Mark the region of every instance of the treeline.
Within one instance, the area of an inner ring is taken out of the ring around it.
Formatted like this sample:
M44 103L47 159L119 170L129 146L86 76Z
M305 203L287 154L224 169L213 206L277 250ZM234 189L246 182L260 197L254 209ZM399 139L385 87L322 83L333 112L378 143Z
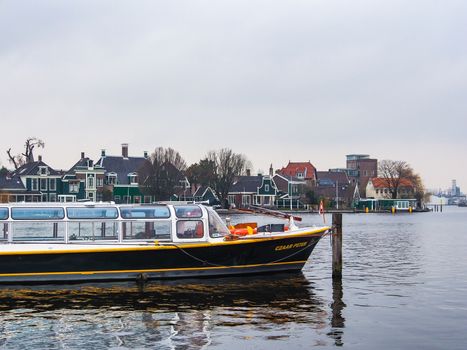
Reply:
M166 200L170 198L183 183L185 176L191 185L200 186L210 186L216 193L223 206L227 207L227 198L229 190L234 182L236 176L245 175L248 168L251 168L251 164L243 154L238 154L227 148L210 151L198 162L187 167L187 164L179 152L171 148L158 147L150 156L147 164L138 170L140 189L146 195L150 195L159 200Z

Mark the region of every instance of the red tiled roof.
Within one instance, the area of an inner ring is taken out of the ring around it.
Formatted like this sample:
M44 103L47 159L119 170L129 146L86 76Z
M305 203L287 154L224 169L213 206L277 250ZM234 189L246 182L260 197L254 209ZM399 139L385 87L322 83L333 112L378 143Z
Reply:
M314 166L309 162L290 162L287 166L282 168L279 172L280 174L288 176L292 176L297 177L297 173L302 173L305 179L315 179L316 170Z
M388 179L384 178L372 178L371 180L373 184L374 188L388 188ZM414 187L414 186L411 180L405 178L401 178L399 181L399 187Z

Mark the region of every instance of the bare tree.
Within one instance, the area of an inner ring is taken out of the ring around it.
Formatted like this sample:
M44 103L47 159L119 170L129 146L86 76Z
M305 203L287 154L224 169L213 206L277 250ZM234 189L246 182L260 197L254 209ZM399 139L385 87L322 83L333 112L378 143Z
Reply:
M224 148L217 151L212 151L208 152L206 159L214 164L214 173L213 175L214 179L213 186L218 197L226 208L227 205L227 197L230 188L233 184L236 176L242 175L246 172L246 168L251 164L244 155L235 153L230 149Z
M388 188L390 195L393 200L397 198L399 188L401 184L402 179L409 179L409 176L414 173L410 166L404 161L382 160L378 166L378 177L382 178L386 183L386 187Z
M179 153L171 148L158 147L151 155L149 160L138 170L140 189L145 194L154 196L156 200L168 200L174 194L177 187L182 187L184 178L183 172L186 168L186 163Z
M6 152L9 158L9 162L17 169L23 165L29 163L34 162L34 157L33 152L35 147L44 148L46 144L42 140L35 137L30 137L26 139L24 147L25 147L25 151L22 153L16 155L12 155L10 147Z
M215 162L206 158L200 160L199 163L195 163L190 166L185 172L188 179L190 183L196 186L214 186L215 178Z

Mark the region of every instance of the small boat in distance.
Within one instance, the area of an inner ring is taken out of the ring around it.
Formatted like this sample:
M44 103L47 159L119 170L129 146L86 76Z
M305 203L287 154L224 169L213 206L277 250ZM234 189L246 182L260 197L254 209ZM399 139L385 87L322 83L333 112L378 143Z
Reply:
M331 228L327 226L297 228L292 217L286 230L283 225L268 225L248 230L243 236L231 231L212 208L196 204L185 204L117 205L109 203L16 203L14 204L0 204L0 283L59 282L105 280L137 280L253 274L301 270L318 241Z

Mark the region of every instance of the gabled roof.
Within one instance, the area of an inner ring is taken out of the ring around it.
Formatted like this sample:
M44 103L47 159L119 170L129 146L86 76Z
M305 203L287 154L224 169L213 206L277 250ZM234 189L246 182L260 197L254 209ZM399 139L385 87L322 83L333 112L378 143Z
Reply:
M66 175L75 174L75 172L81 168L88 168L89 161L91 161L93 160L88 157L83 157L69 169L66 173ZM101 168L100 165L96 164L93 166L100 168ZM100 169L98 170L102 170L104 169Z
M105 168L106 174L111 173L116 173L118 183L122 185L126 185L130 184L129 181L128 174L132 173L136 173L146 162L150 162L146 158L142 157L131 157L125 158L122 156L107 156L100 158L96 164L104 168Z
M21 190L25 190L25 188L22 182L18 176L13 177L1 176L0 179L0 190L13 190L17 191Z
M49 173L49 175L56 176L60 176L61 174L42 161L35 161L33 162L27 163L22 166L16 170L12 173L12 177L19 176L38 175L39 173L39 167L48 167Z
M374 188L387 188L388 186L388 179L384 178L373 178L370 180L372 183ZM411 180L405 178L401 178L399 181L399 187L414 187L414 185Z
M289 182L304 183L305 183L304 179L299 178L294 176L286 175L282 174L278 172L273 176L276 177L276 176L280 177Z
M312 162L289 162L287 166L282 168L278 172L283 175L292 176L296 177L298 173L302 173L304 177L306 180L315 178L316 168L310 163Z
M239 176L234 183L229 189L229 193L242 193L246 192L251 193L256 193L259 187L261 187L263 176L259 175L260 176Z
M335 186L336 182L340 185L350 184L350 180L345 172L337 172L321 171L317 171L317 177L318 185L330 185Z

